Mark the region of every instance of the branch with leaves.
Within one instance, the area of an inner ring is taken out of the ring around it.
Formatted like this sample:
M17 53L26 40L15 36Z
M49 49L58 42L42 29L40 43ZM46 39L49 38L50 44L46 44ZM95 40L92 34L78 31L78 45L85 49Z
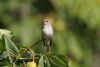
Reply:
M31 48L33 47L43 41L41 40L37 42L29 48L25 48L27 49L25 50L21 53L19 49L17 48L16 44L12 42L12 41L9 37L4 34L2 34L2 44L4 47L4 49L3 49L6 53L7 58L6 56L7 63L8 62L10 63L3 65L5 66L6 65L10 65L10 67L17 67L19 65L23 67L68 67L68 62L65 56L64 55L56 54L46 54L48 53L40 54L42 53L38 54L33 52L35 51ZM1 55L0 58L2 58L3 60L3 58Z

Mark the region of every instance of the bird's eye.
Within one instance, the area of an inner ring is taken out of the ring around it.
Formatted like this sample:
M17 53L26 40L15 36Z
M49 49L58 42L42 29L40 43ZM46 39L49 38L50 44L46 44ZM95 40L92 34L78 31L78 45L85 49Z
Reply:
M49 22L47 20L44 22Z

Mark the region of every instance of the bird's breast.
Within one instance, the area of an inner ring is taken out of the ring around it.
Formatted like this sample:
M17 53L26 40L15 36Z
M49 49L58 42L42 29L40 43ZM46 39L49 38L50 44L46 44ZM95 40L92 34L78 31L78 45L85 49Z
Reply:
M44 27L42 31L43 32L43 36L46 37L52 37L53 33L52 27L51 27L47 26L49 27Z

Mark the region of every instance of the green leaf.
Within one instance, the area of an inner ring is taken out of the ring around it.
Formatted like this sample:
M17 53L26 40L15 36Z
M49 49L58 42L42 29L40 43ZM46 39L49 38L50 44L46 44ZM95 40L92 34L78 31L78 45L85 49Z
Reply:
M40 57L38 67L44 67L44 60L42 55L41 58Z
M51 63L52 66L50 67L68 67L68 62L65 56L58 54L48 54L47 57L48 58L50 63Z
M49 54L41 56L40 60L39 61L38 67L68 67L68 62L65 56L58 54Z
M10 38L13 36L11 31L4 29L0 29L0 50L3 51L6 49L4 43L3 45L2 40L4 40L2 35L4 34Z
M10 39L10 38L3 34L3 41L5 45L9 59L11 64L13 63L14 59L15 58L19 56L19 51L16 46Z
M2 40L2 34L4 34L10 38L13 36L11 31L4 29L0 29L0 40Z
M13 67L16 67L16 65L17 64L13 63Z
M51 67L50 61L49 61L48 57L44 56L45 63L44 64L45 67Z
M0 50L3 51L5 50L5 46L2 42L2 40L0 40Z
M2 67L8 65L8 61L7 58L0 58L0 67Z
M7 54L8 56L7 51L3 51L5 52L1 52L3 53L1 54L0 55L1 60L3 58L7 58L8 57Z

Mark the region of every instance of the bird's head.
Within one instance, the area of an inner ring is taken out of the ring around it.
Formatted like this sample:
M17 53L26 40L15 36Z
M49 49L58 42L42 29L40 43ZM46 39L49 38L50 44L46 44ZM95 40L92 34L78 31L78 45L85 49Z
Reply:
M50 25L50 21L47 19L43 19L42 23L43 21L43 25Z

